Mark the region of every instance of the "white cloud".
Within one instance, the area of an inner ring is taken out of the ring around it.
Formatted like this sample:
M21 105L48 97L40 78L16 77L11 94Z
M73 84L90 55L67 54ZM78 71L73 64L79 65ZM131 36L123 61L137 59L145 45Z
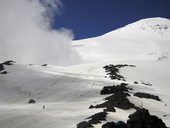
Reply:
M43 4L42 4L37 0L0 0L0 52L1 58L0 56L0 61L5 61L3 60L11 59L15 60L19 63L27 63L42 64L44 63L60 65L66 65L76 63L79 59L79 55L71 48L70 44L72 40L73 36L72 32L70 30L64 29L59 30L55 31L50 29L50 24L52 16L54 10L59 12L59 7L63 4L58 0L49 0L48 3L42 0ZM48 14L48 18L47 15L45 15Z

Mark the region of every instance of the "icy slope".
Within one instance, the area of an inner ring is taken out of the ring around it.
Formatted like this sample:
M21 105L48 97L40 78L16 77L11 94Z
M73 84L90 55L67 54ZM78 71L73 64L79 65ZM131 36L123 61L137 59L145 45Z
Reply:
M84 59L84 60L90 62L88 61L99 62L109 60L147 60L149 59L154 60L164 55L168 55L170 51L170 42L169 44L170 36L170 20L162 18L148 18L150 19L145 19L131 24L117 30L111 32L99 37L81 40L75 41L74 40L73 45Z

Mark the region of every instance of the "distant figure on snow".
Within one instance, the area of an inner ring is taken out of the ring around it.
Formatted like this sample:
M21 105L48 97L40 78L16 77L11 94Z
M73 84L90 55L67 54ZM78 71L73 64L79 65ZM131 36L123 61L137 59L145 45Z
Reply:
M43 109L45 109L45 106L43 106Z

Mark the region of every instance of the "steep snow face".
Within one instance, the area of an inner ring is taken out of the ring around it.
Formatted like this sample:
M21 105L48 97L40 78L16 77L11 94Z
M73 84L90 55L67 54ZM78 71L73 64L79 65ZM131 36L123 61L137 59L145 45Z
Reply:
M91 62L97 62L115 60L156 60L163 57L163 58L167 58L170 52L170 42L169 44L170 38L170 21L169 19L159 18L150 18L148 19L141 20L139 21L131 24L117 30L111 32L99 37L82 40L75 41L74 40L73 45L77 50L82 57L83 57L84 61Z

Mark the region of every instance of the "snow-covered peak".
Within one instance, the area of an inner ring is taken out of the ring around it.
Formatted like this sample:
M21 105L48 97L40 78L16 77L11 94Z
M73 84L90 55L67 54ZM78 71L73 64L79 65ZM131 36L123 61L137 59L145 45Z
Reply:
M125 27L135 27L133 26L137 27L136 26L147 29L149 28L154 29L155 28L156 29L160 28L158 29L168 29L169 28L170 30L170 20L166 18L162 18L159 17L155 18L149 18L143 19L128 25Z
M150 32L150 34L154 34L161 35L162 37L166 36L170 34L170 21L169 19L157 17L158 18L149 18L143 19L133 23L126 26L121 29L123 31L135 31L135 32L137 31L140 32L138 31L143 32Z
M131 24L98 37L94 38L85 39L73 42L73 46L74 46L85 61L96 61L94 62L109 60L149 60L158 60L158 58L162 57L161 55L165 53L169 56L170 50L170 21L169 19L161 18L146 18L148 19L143 19Z

